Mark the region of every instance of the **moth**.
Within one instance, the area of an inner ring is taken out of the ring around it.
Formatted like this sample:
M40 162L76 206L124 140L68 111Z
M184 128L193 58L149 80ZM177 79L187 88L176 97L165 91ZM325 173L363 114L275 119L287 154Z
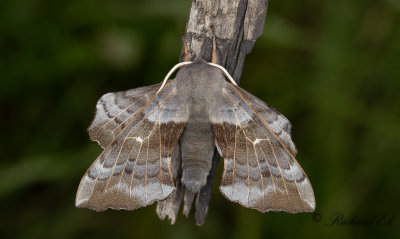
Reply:
M305 173L295 158L297 151L291 137L291 124L284 116L267 104L238 86L226 70L222 66L199 59L192 62L181 62L173 68L162 83L121 92L104 94L97 103L95 117L88 130L91 139L98 142L104 150L86 172L81 180L76 197L76 206L101 211L107 208L133 210L167 198L175 190L178 179L193 193L197 193L206 182L215 148L224 159L224 169L220 189L225 197L246 207L255 209L261 212L274 211L284 211L292 213L315 211L315 201L312 187ZM181 164L182 174L179 179L172 165ZM180 68L174 80L168 80L171 73Z

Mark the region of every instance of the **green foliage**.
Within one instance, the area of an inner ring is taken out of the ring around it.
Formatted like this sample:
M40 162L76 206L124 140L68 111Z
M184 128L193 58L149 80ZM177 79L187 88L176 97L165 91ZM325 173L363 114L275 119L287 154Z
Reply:
M317 214L302 214L272 213L262 214L225 200L217 188L222 168L220 163L206 223L200 228L195 226L193 218L186 219L181 213L174 227L156 217L155 205L132 212L110 211L99 213L74 207L75 194L81 176L100 152L100 147L89 140L86 129L92 119L96 101L104 93L119 90L124 90L161 81L168 70L177 62L181 49L181 40L190 6L190 0L152 0L146 1L124 0L103 1L83 0L2 0L0 4L0 142L2 154L0 165L0 231L3 238L209 238L291 238L295 237L316 238L396 238L400 237L399 181L396 175L400 170L399 158L400 132L400 17L400 5L396 0L270 1L264 33L247 59L241 81L241 86L272 105L289 118L293 125L293 136L299 150L298 160L308 174L314 188L320 221ZM329 225L337 213L342 213L346 220L369 221L369 225ZM397 216L392 225L381 225L392 216ZM385 215L387 219L379 221L373 217Z

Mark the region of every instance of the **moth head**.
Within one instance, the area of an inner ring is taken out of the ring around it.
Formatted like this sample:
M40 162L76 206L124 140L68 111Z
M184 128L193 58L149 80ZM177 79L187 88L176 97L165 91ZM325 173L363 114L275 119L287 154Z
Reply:
M189 61L181 62L175 65L168 73L164 79L162 84L156 94L158 94L164 87L166 83L171 76L177 69L194 64L197 67L204 69L207 65L210 66L214 67L220 70L229 82L230 81L233 85L237 86L237 84L235 81L226 69L222 66L214 63L210 63L205 61L201 58L197 58L194 62Z

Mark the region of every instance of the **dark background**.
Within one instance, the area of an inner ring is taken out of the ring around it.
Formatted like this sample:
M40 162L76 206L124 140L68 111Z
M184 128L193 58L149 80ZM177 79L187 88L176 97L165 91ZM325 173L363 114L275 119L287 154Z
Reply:
M100 213L74 207L75 195L81 176L101 151L100 147L89 139L86 129L93 117L96 102L103 93L129 89L160 82L171 67L177 63L181 49L181 37L184 32L190 5L190 0L151 0L145 1L123 0L0 0L0 145L1 149L0 172L0 233L2 238L203 238L208 237L231 238L357 238L393 238L400 236L399 184L400 122L400 2L396 0L340 0L332 1L310 0L275 0L270 2L263 36L259 38L252 53L247 57L241 81L241 86L276 108L291 120L293 126L293 136L299 150L297 158L307 173L314 188L318 214L261 213L243 207L224 198L218 189L222 167L220 163L207 219L202 227L195 226L193 214L188 220L180 213L175 226L157 218L154 205L131 212L110 210ZM341 214L348 223L343 225L330 225L334 217Z

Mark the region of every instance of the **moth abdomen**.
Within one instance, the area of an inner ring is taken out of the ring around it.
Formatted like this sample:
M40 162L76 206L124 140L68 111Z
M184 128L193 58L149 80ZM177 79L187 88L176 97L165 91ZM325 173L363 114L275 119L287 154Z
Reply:
M206 185L206 180L211 167L211 163L215 147L214 142L214 135L211 124L209 121L194 119L190 118L186 125L180 141L182 156L182 168L183 172L182 177L182 182L187 188L193 192L198 192L202 186Z

